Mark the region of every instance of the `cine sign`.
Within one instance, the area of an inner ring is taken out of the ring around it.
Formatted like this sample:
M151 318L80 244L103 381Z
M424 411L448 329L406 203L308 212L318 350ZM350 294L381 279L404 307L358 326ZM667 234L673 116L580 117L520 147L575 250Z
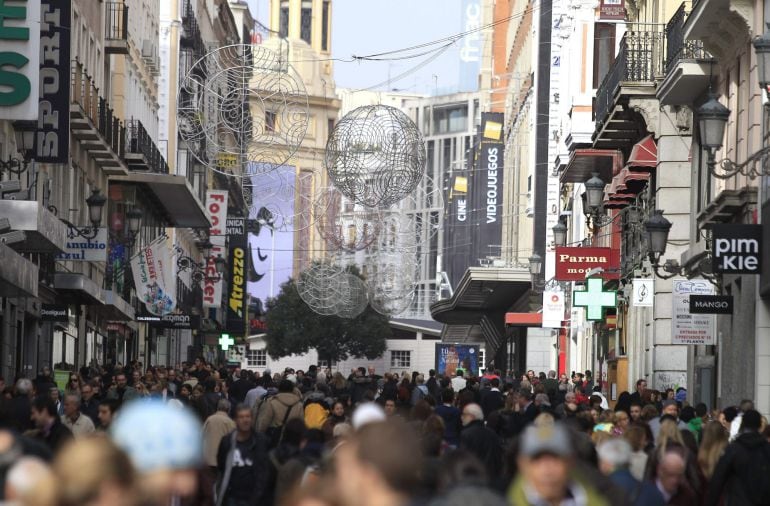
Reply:
M711 295L689 295L689 309L691 314L732 314L734 305L733 300L733 296Z
M720 224L712 226L712 236L713 268L714 272L734 274L742 273L749 274L761 274L761 252L762 232L761 225Z

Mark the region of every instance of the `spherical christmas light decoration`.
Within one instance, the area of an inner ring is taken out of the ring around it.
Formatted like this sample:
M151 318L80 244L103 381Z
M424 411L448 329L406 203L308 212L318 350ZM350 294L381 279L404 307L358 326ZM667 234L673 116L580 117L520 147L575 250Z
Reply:
M361 278L353 274L348 273L342 276L340 285L341 297L338 304L336 314L342 318L351 319L355 318L365 310L369 302L367 287Z
M382 226L380 209L364 207L344 198L340 192L333 187L321 192L316 200L314 212L316 228L328 247L334 251L353 252L363 250L375 243Z
M301 299L315 312L321 315L335 315L339 310L340 301L343 297L343 283L347 281L344 277L346 274L343 269L328 262L315 262L306 270L301 273L295 283Z
M413 191L424 175L426 156L424 140L417 127L406 114L395 108L383 105L362 106L345 115L336 125L327 142L324 166L335 187L351 200L367 207L390 206L401 200Z
M312 192L308 189L312 184L313 174L304 171L297 173L290 167L282 167L275 170L253 174L250 179L243 181L242 187L244 195L248 192L252 195L250 207L250 218L260 220L262 224L274 230L289 232L307 230L313 223L315 201L314 203ZM325 212L325 208L317 207L317 212ZM264 217L269 215L269 220Z
M417 278L417 263L415 257L401 253L380 253L372 256L368 270L367 285L369 293L369 302L373 309L382 314L391 316L400 314L410 307L415 294L415 282Z
M302 79L293 67L288 64L285 57L263 46L238 44L215 49L196 61L182 78L177 106L177 121L180 135L187 149L198 162L211 169L229 176L248 177L247 162L257 161L274 168L282 166L293 156L305 137L309 119L307 94Z

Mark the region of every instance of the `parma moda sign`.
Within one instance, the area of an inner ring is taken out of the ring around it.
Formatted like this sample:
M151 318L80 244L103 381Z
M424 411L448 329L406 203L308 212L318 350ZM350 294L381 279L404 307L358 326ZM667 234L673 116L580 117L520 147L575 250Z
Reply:
M620 251L616 249L596 247L556 247L555 252L556 266L554 278L559 281L585 281L587 273L594 269L602 268L602 272L595 275L606 280L611 279L620 279Z

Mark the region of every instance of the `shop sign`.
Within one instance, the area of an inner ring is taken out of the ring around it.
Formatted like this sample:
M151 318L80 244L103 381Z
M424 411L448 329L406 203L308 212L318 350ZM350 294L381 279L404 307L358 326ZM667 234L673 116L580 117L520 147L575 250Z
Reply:
M600 20L625 20L626 12L623 0L601 0L600 5Z
M603 280L597 277L587 278L587 287L583 290L575 290L573 293L573 306L586 308L586 316L587 320L594 321L602 320L605 308L617 308L617 292L613 290L607 291L603 291Z
M678 345L715 345L715 316L710 314L693 314L690 310L690 298L694 295L714 295L714 286L709 281L695 279L691 280L681 279L674 279L672 286L672 335L671 344Z
M546 290L543 292L542 315L542 328L561 328L564 317L565 305L564 292L560 290Z
M223 285L223 280L217 275L215 260L218 256L226 257L225 244L225 230L228 202L228 192L220 190L208 190L206 200L206 213L211 224L210 233L210 241L213 246L211 250L211 255L206 261L206 276L203 282L203 308L217 308L221 305Z
M9 120L38 120L39 83L43 80L40 67L41 21L41 0L26 0L6 3L0 2L0 45L3 49L0 53L0 119Z
M68 322L69 320L69 313L67 305L47 304L41 304L40 317L41 321Z
M196 315L184 313L173 313L160 316L144 313L136 316L136 320L142 322L147 322L150 327L170 329L199 329L201 322L200 315Z
M691 295L689 299L690 311L691 314L733 314L734 302L733 296L719 295Z
M597 247L556 247L555 252L556 262L555 279L559 281L585 281L587 273L594 269L603 269L598 276L605 280L612 279L619 279L620 271L620 251L616 249Z
M37 121L37 129L34 146L35 160L41 163L69 164L70 106L70 79L71 67L70 44L71 22L71 0L42 0L42 8L40 28L40 53L39 70L35 72L35 79L40 78Z
M633 279L632 288L632 296L631 305L634 307L653 307L654 297L654 280L650 278L639 278Z
M228 217L226 225L226 230L229 244L228 263L228 280L229 292L227 300L227 306L226 327L229 332L240 335L244 334L246 329L247 305L246 293L248 249L245 221L244 217Z
M734 274L761 274L761 259L762 225L717 224L712 226L712 250L713 254L712 265L714 272Z
M78 235L76 230L72 227L68 227L67 238L64 250L56 256L56 260L67 261L107 262L108 240L108 230L106 227L98 229L95 237L90 239L84 238Z

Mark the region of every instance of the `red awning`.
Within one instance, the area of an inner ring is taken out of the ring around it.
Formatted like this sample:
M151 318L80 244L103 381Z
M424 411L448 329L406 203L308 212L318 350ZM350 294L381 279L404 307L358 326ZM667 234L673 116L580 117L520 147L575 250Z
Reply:
M657 165L657 146L652 135L648 135L633 146L627 162L627 167L636 168L649 168L654 169Z
M509 313L511 312L505 314L505 324L509 326L528 327L542 327L542 313Z

